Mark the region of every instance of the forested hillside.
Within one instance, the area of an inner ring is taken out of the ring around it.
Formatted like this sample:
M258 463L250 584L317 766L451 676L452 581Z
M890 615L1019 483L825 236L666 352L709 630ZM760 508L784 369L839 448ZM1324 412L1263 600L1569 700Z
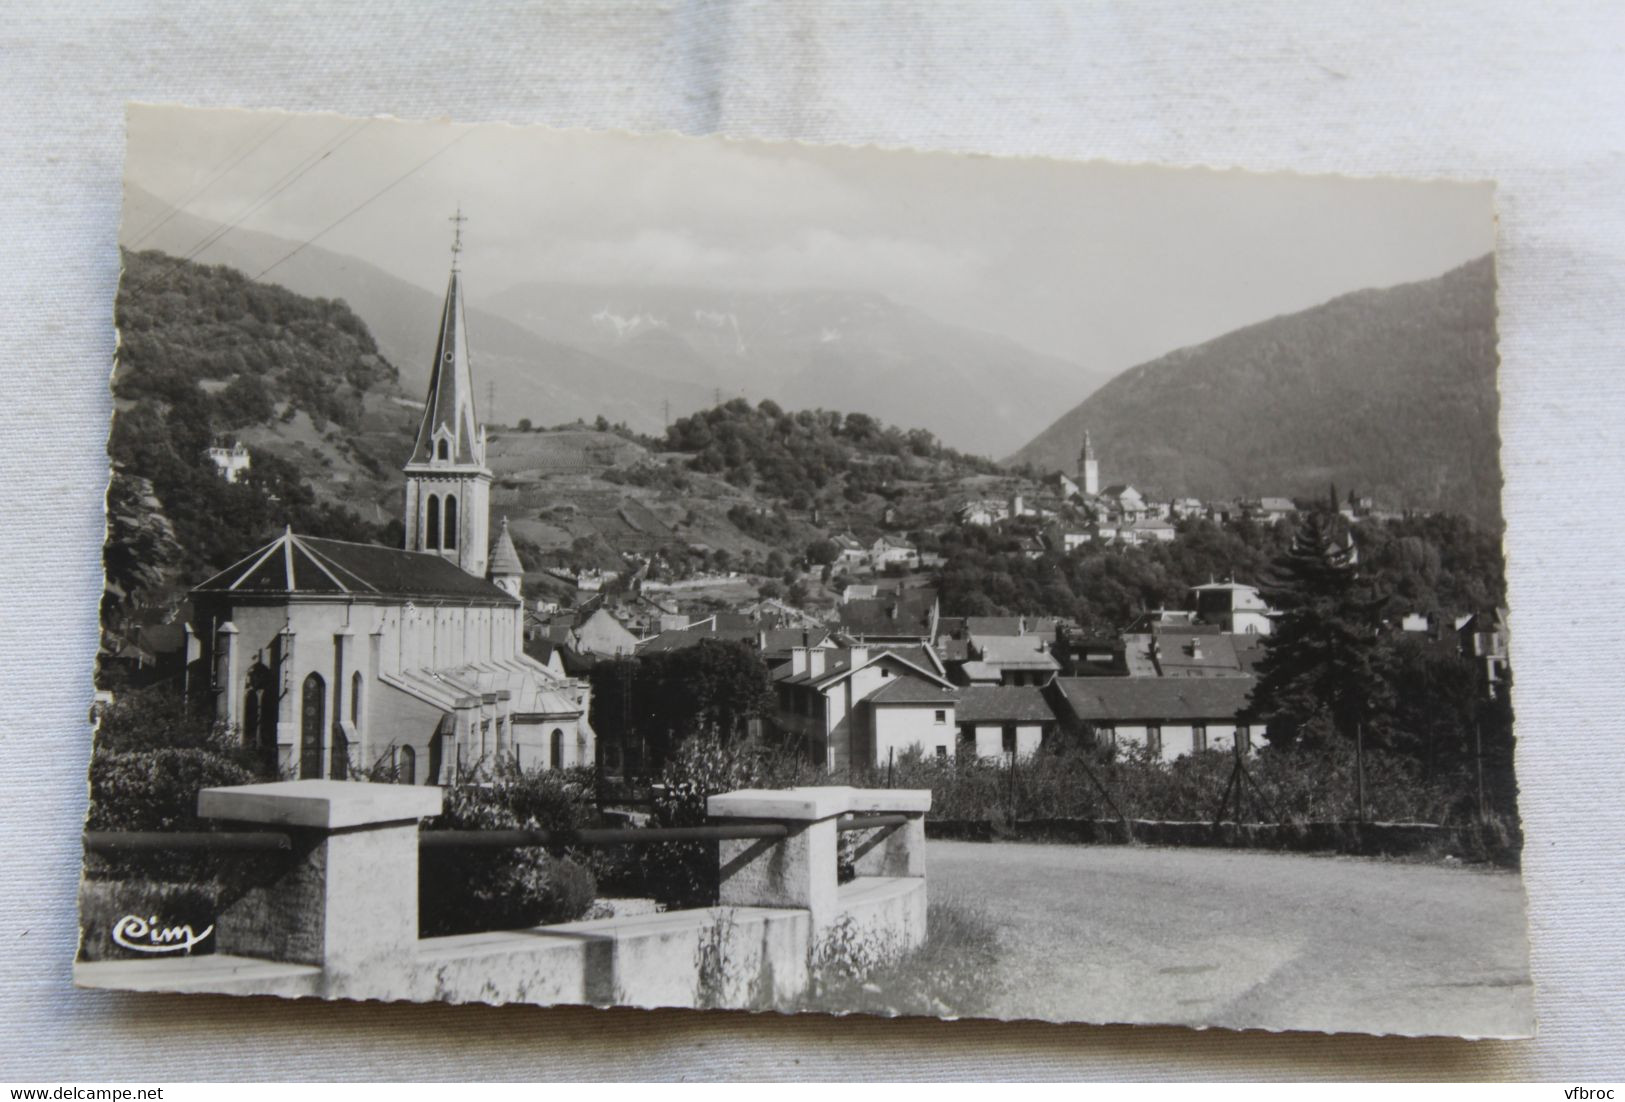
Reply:
M1132 369L1109 382L1010 459L1045 469L1073 470L1084 431L1089 431L1101 458L1103 483L1128 482L1156 497L1319 496L1329 483L1375 497L1386 507L1458 512L1494 528L1500 523L1495 330L1495 284L1492 257L1483 257L1433 280L1349 294L1310 310L1265 321Z
M109 537L106 555L109 622L142 605L163 603L272 536L287 522L306 534L355 539L380 539L382 526L311 483L310 473L321 472L326 487L349 484L352 501L364 502L367 479L391 480L412 415L399 404L395 370L379 353L365 326L339 301L303 298L276 286L253 283L232 269L189 264L152 252L129 254L117 306L120 345L113 385L115 412L109 447L114 470L109 496ZM254 441L251 470L235 483L225 482L205 453L215 439Z

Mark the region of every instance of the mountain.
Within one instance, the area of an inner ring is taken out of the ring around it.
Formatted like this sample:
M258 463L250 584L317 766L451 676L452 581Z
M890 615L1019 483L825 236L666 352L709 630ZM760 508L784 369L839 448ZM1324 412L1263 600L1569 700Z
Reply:
M925 428L959 451L1001 455L1030 438L1056 408L1078 402L1110 376L1032 351L1006 338L939 321L880 295L811 289L765 292L658 286L581 286L556 282L527 283L482 297L476 278L467 307L477 385L495 382L501 421L555 424L600 416L655 434L671 419L713 406L718 396L774 400L784 407L864 412L907 428ZM228 265L252 277L277 264L266 280L307 296L340 299L362 318L410 393L426 383L441 297L359 259L262 233L234 228L197 256L199 263ZM124 245L184 256L222 226L184 213L172 215L166 203L135 185L126 183Z
M1500 497L1495 285L1492 257L1485 256L1432 280L1344 295L1312 309L1255 324L1131 369L1107 383L1006 461L1072 472L1085 430L1095 443L1103 483L1128 482L1156 497L1312 496L1325 494L1329 483L1376 498L1380 505L1460 512L1492 528L1500 524Z
M466 305L476 379L483 400L485 383L494 383L500 411L488 419L517 422L522 416L543 425L604 416L651 432L663 424L665 399L684 412L712 403L711 388L657 380L637 370L568 345L549 340L469 301ZM402 388L419 398L426 386L443 294L415 286L363 261L309 245L279 264L266 280L303 296L341 300L364 321L382 354L399 370ZM221 226L181 212L147 235L147 229L166 217L169 207L150 193L126 183L124 245L144 250L155 249L180 258ZM234 228L197 256L198 263L226 265L253 277L294 251L297 243L272 235Z
M1020 444L1058 406L1080 400L1110 377L1031 350L1007 338L943 322L879 294L818 289L756 291L650 285L590 286L540 282L519 285L493 296L487 307L541 336L648 375L751 400L771 399L787 408L861 412L907 428L925 428L958 450L997 456Z

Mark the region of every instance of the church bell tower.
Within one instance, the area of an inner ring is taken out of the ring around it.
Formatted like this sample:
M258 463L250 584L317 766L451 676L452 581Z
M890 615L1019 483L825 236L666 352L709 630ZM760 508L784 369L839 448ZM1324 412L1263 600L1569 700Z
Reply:
M472 575L485 578L490 544L489 507L492 473L485 463L485 433L476 415L460 280L461 225L465 220L459 210L452 220L455 226L452 266L437 337L424 412L407 466L404 522L406 549L439 554Z
M1098 495L1100 489L1099 482L1099 466L1088 431L1086 429L1079 460L1079 471L1081 487L1084 493L1091 496Z

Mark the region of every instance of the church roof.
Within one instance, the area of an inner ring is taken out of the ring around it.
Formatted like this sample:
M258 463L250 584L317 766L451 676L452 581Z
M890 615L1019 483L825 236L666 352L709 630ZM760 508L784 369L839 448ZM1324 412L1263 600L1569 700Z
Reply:
M437 338L424 411L408 465L431 463L435 458L437 433L450 433L448 460L453 463L484 465L484 458L475 414L473 388L459 271L453 267L449 281Z
M514 575L522 575L524 571L510 533L507 518L503 517L498 536L492 548L488 570L491 576Z
M469 574L437 554L298 535L289 529L276 539L193 589L198 593L345 595L474 600L512 604L515 599L488 581Z

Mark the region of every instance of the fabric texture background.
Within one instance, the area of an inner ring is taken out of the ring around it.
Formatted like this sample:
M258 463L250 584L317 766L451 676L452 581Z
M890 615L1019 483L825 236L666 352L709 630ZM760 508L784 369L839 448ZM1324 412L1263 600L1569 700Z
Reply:
M14 8L0 27L0 213L5 239L0 471L7 497L0 532L0 811L7 885L0 895L0 1078L24 1081L343 1078L1088 1077L1115 1078L1621 1078L1624 870L1621 510L1625 416L1625 203L1624 7L1581 3L1058 3L568 2L539 6L478 0L457 5L112 3ZM1306 172L1490 178L1499 181L1503 454L1528 894L1540 1037L1521 1043L831 1017L321 1003L83 992L69 986L102 536L125 101L133 100L520 122Z

